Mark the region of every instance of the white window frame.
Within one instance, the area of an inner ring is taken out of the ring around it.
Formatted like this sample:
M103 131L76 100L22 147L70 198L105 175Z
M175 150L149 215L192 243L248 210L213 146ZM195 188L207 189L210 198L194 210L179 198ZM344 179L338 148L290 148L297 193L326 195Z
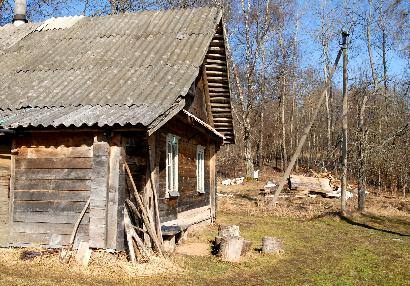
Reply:
M200 193L204 194L205 192L205 147L199 145L197 146L196 159L196 163L197 187L197 192Z
M179 197L178 186L178 158L179 150L178 145L179 137L172 134L168 134L167 137L165 149L166 155L166 191L165 198L175 197Z

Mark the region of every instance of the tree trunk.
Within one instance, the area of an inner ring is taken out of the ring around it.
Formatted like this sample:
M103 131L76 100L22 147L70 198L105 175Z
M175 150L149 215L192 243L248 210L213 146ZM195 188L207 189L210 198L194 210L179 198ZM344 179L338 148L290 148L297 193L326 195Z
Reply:
M286 134L285 113L285 89L286 79L284 73L282 76L282 90L280 98L280 102L281 108L280 106L281 114L281 118L282 138L281 146L282 154L282 170L285 170L287 166L287 157L286 138Z
M254 167L252 153L251 142L250 129L250 125L249 118L245 118L244 133L244 139L245 151L244 149L245 156L246 174L245 178L253 178Z

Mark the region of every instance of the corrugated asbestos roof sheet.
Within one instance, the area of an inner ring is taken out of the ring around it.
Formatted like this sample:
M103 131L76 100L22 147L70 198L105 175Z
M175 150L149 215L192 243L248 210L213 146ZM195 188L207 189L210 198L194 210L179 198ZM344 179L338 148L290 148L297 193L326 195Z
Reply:
M200 8L160 11L145 11L140 13L100 17L73 17L55 18L40 24L27 24L17 28L11 25L0 27L0 126L8 128L34 126L77 126L86 125L141 124L148 126L158 121L159 117L172 115L184 108L181 101L198 74L199 70L217 26L221 20L221 12L214 8Z

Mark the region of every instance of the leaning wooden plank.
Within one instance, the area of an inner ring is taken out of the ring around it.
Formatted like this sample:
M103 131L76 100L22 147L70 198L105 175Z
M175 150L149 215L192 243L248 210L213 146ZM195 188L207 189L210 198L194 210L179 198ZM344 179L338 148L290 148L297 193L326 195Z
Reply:
M67 248L62 249L61 251L60 258L61 258L63 262L68 262L71 256L71 251L73 247L75 238L77 234L79 227L90 204L90 198L89 198L80 214L75 223L71 234Z
M124 165L127 172L133 188L135 198L139 208L141 210L141 214L145 225L147 229L148 233L152 240L154 244L155 249L160 256L163 256L163 246L158 239L153 225L150 220L148 214L139 194L132 176L129 168L126 162L124 162Z
M91 179L92 173L92 169L19 169L15 171L16 178L21 179L41 179L56 180L73 179L82 180Z
M50 211L61 212L81 212L84 202L59 201L14 201L14 211L35 212L46 212Z
M67 191L45 190L16 190L14 193L14 201L51 201L56 200L63 201L67 201L86 202L90 197L90 191Z
M131 262L135 264L136 263L136 259L134 245L132 239L132 225L129 216L128 211L125 207L124 209L124 224L126 235L127 242L129 253L130 258Z
M23 158L17 157L15 161L15 168L18 169L92 169L92 158L44 158L38 159L40 158Z

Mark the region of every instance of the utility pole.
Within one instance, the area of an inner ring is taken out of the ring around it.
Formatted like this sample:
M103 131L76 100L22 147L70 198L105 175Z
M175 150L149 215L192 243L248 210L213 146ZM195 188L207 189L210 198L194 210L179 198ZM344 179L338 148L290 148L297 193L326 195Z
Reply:
M346 31L342 31L342 39L343 61L343 96L342 119L343 140L342 143L342 167L341 190L341 209L342 215L346 210L346 200L347 178L348 163L347 160L348 143L347 138L348 124L348 116L347 118L348 110L348 96L347 92L348 80L347 68L348 62L348 56L347 52L348 46L348 39L349 33Z
M328 89L331 84L331 80L335 71L337 67L342 54L343 47L341 47L338 52L336 59L332 67L329 72L328 77L325 82L322 88L322 92L315 108L311 119L305 127L296 149L292 157L280 182L277 190L275 192L271 204L274 205L276 204L278 199L281 192L285 186L292 170L301 152L305 142L308 136L312 126L319 112L326 95Z

